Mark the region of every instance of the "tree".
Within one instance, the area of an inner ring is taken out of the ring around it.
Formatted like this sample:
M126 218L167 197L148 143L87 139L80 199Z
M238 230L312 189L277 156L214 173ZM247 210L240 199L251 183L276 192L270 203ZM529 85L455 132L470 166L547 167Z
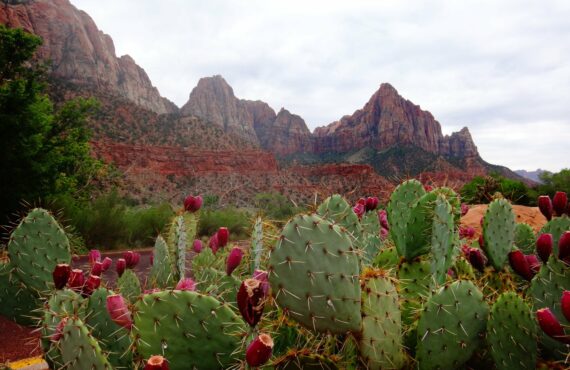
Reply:
M41 39L20 29L10 29L0 24L0 179L0 223L4 223L9 215L19 209L22 201L33 202L63 194L78 196L82 192L88 191L90 181L104 166L89 155L89 132L86 126L87 116L96 106L95 101L80 99L65 103L57 112L46 93L45 71L32 59L36 49L41 43Z

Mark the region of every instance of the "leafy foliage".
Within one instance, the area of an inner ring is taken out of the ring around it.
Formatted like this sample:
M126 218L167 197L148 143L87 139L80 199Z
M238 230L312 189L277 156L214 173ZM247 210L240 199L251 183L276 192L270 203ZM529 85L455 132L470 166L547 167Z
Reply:
M497 174L493 174L488 176L477 176L468 183L464 185L460 192L462 199L472 204L486 204L493 200L494 194L498 192L508 199L512 202L517 204L528 205L534 199L530 193L529 189L523 182L506 178Z

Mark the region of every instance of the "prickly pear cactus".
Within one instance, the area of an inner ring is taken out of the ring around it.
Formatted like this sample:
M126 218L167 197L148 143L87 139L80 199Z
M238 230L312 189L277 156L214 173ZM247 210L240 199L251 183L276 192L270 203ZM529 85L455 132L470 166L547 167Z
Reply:
M96 339L91 335L89 330L85 324L79 318L67 317L67 323L63 329L63 336L58 343L65 369L74 370L83 370L87 369L98 370L113 370L111 365L102 351Z
M131 269L126 269L121 277L117 281L117 288L121 295L126 299L132 303L140 296L142 291L140 282L135 272Z
M361 246L363 254L363 260L366 264L370 265L380 250L382 245L382 242L380 238L380 224L377 213L374 210L369 212L366 212L361 221L362 231L362 241Z
M469 281L457 281L443 287L429 299L418 323L416 357L419 369L454 369L461 368L464 363L468 361L481 344L483 332L485 332L489 310L481 292Z
M17 276L28 288L43 292L49 290L53 287L52 278L52 273L56 265L60 263L70 263L71 258L69 241L64 231L53 217L44 209L36 208L29 212L10 236L8 248L11 263Z
M189 291L174 291L159 292L145 295L137 302L133 310L134 318L134 325L132 331L137 351L144 359L159 353L168 359L171 370L230 368L241 356L235 351L240 347L241 339L246 333L246 324L229 307L212 297Z
M0 276L0 314L9 318L22 325L36 325L38 320L35 316L38 316L36 310L41 307L41 303L40 296L37 291L30 289L21 282L15 275L5 274Z
M533 307L535 311L542 308L549 307L561 323L565 322L560 303L560 298L564 290L570 290L570 267L559 260L555 256L551 256L546 264L542 266L540 270L533 279L529 288L528 295L532 297ZM568 352L567 346L551 338L541 331L539 336L543 349L556 359L563 360Z
M429 296L434 285L434 280L431 271L431 263L428 261L418 261L420 260L411 263L407 262L402 263L398 271L398 277L400 284L399 291L402 302L401 306L402 314L402 320L405 325L410 325L417 320L423 304Z
M566 231L570 230L570 217L564 215L560 217L555 217L544 225L540 231L539 230L538 236L545 233L551 233L553 238L553 254L558 256L558 244L560 236Z
M184 220L184 216L178 216L176 223L176 233L175 244L176 242L175 251L175 265L178 276L177 276L179 281L185 277L186 261L186 242L187 238Z
M252 234L252 238L251 249L253 257L252 262L251 273L260 268L263 251L263 225L261 217L258 217L255 222Z
M335 223L345 228L348 232L350 237L358 244L361 241L359 240L362 230L358 217L347 202L341 195L335 194L326 199L318 208L317 213L323 218L333 223Z
M496 270L501 270L508 258L508 254L512 250L514 243L515 221L515 216L510 203L504 199L497 199L490 203L484 217L483 226L484 243L483 248L490 262Z
M98 339L101 348L108 356L108 360L114 368L129 368L132 364L132 353L130 350L132 343L129 335L129 331L115 323L111 318L106 307L106 297L115 293L104 288L99 288L90 296L87 303L85 323L92 329L92 335Z
M519 249L525 254L534 254L535 252L536 236L535 238L534 232L531 226L525 223L517 223L515 229L515 237L514 242L518 249Z
M407 223L413 206L425 193L423 186L418 180L408 180L398 186L391 195L387 210L387 214L390 226L390 235L396 246L398 252L401 256L405 255L406 242L405 238L407 231Z
M278 305L294 319L307 328L320 332L343 333L350 331L359 332L361 323L360 306L359 262L348 236L342 228L323 219L317 215L298 215L287 223L270 257L269 266L269 280Z
M460 257L455 260L455 265L454 263L453 269L458 279L469 280L475 280L476 278L475 272L471 264L463 257Z
M165 288L171 285L174 279L174 276L172 272L172 265L167 245L162 236L158 236L156 240L153 252L153 264L150 272L149 279L150 284L154 287Z
M454 223L451 206L447 200L441 196L437 196L433 213L431 236L431 252L432 256L431 263L431 271L437 283L441 284L445 282L448 270L451 266L453 262L454 236Z
M373 266L379 268L387 270L397 269L400 261L400 257L395 247L392 246L381 249L376 256L373 262Z
M401 318L398 295L392 280L381 271L367 271L362 282L362 330L360 338L360 350L362 361L366 364L366 368L372 370L376 369L401 368L404 361Z
M315 353L311 354L301 354L291 350L291 353L277 361L274 365L275 370L335 370L339 369L333 360L324 356Z
M515 292L508 292L501 295L492 307L487 325L487 341L489 345L491 355L498 370L525 369L531 369L535 368L538 348L537 341L537 325L530 309L523 300Z

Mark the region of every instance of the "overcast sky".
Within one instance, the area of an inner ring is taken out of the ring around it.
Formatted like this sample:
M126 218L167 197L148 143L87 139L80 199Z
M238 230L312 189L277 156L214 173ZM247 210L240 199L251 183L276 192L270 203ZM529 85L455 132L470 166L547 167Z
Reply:
M74 5L90 14L101 30L113 37L118 55L129 54L143 67L163 95L181 107L200 77L222 74L239 98L267 101L276 110L284 107L303 117L311 129L334 121L361 108L382 82L390 82L401 95L433 113L446 135L468 125L483 159L515 169L535 169L539 167L554 171L570 167L570 1L476 0L423 1L371 0L338 1L334 0L234 0L71 0Z

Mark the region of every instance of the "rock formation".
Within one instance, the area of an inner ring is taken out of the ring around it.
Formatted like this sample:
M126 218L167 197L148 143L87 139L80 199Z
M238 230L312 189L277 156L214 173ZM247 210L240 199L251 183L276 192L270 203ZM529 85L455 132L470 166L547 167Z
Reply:
M75 8L68 0L33 0L24 2L10 2L14 5L3 4L0 8L0 23L13 27L20 27L43 38L43 43L37 55L44 61L49 61L52 76L80 86L124 97L141 106L158 113L171 113L179 110L174 104L162 97L152 84L146 72L129 56L116 57L114 44L110 36L99 30L94 22L88 14Z

